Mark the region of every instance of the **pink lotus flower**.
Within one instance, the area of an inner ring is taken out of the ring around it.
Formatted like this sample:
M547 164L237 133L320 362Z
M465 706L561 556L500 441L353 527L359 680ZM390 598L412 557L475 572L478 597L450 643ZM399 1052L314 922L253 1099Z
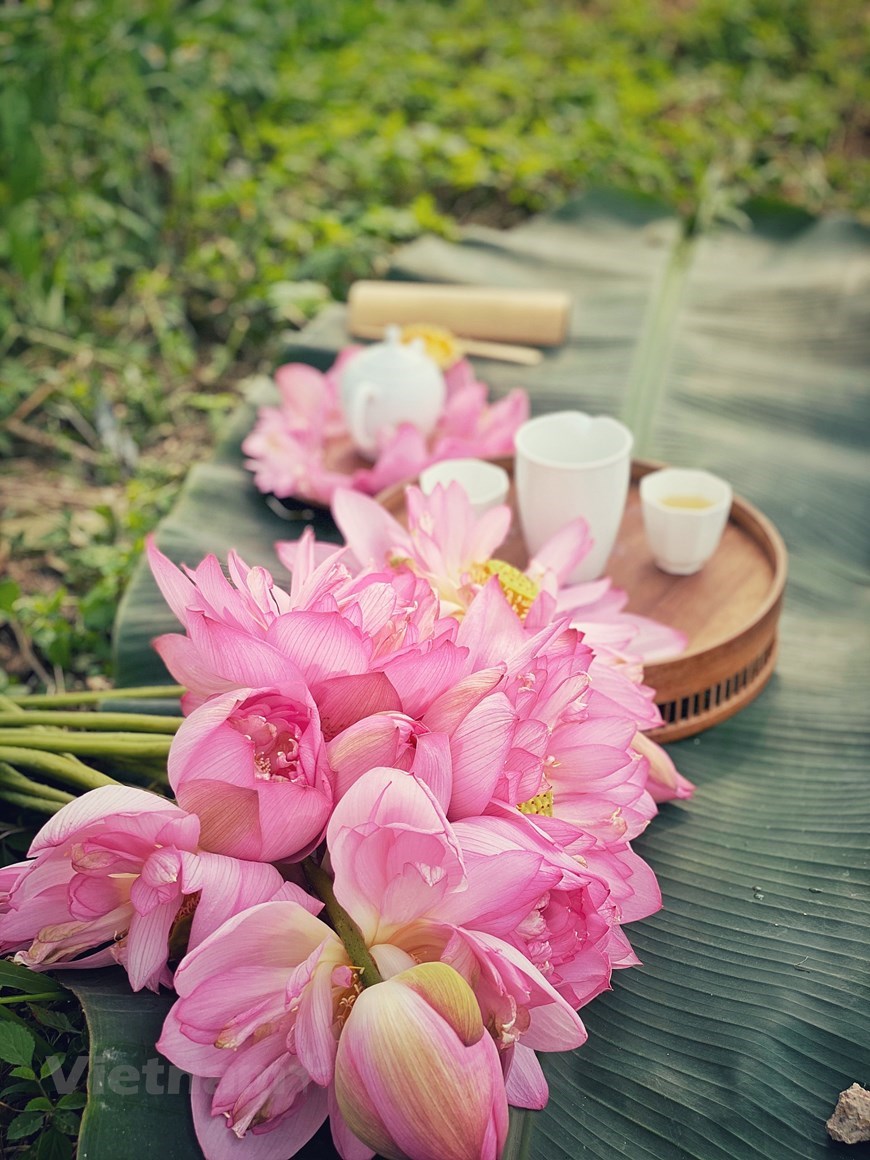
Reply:
M191 917L189 946L194 947L232 915L266 899L306 897L270 866L241 862L202 850L199 845L199 820L167 800L142 790L126 787L102 787L64 806L38 833L29 852L33 860L1 871L9 892L0 915L0 954L17 950L16 960L36 970L106 966L118 962L125 967L134 990L170 985L173 978L167 964L177 922Z
M428 581L441 601L443 613L450 615L464 611L481 585L474 580L476 569L490 559L506 536L510 525L510 510L504 505L492 509L479 518L473 515L467 495L460 485L454 483L446 488L439 485L428 498L414 486L406 490L409 524L407 531L378 503L364 495L344 489L335 492L332 505L333 515L353 556L362 567L377 568L407 566Z
M329 504L337 487L349 486L372 495L395 482L415 476L432 462L456 456L498 456L512 453L514 433L528 416L528 399L524 391L515 390L495 404L487 405L487 387L475 379L470 363L462 359L445 373L447 396L444 411L432 435L425 440L412 425L404 424L383 436L375 464L349 475L327 468L326 442L349 437L339 404L338 386L341 369L363 348L345 347L330 370L323 374L304 364L287 364L275 373L281 401L278 407L261 407L256 424L241 446L259 489L279 497L296 496Z
M417 965L363 991L356 1000L340 1038L336 1060L335 1085L337 1103L351 1131L387 1160L497 1160L507 1136L508 1108L498 1051L485 1029L473 990L452 967L435 962Z
M333 798L317 708L305 684L301 682L270 689L242 689L212 697L186 717L172 743L168 760L169 780L181 808L198 816L201 824L200 842L210 850L239 858L265 862L302 858L322 839Z
M508 1099L533 1107L546 1103L546 1084L533 1051L571 1049L586 1039L578 1016L538 969L501 936L534 910L544 891L560 882L563 872L536 850L515 848L480 861L472 876L466 868L458 841L431 792L408 773L380 768L363 775L336 806L327 833L336 899L355 923L383 979L390 979L424 962L445 962L475 991L480 1017L500 1055ZM333 1087L337 1049L361 989L359 967L335 932L295 902L270 902L236 916L184 958L174 977L179 999L168 1016L158 1047L175 1063L201 1078L218 1080L210 1103L201 1092L194 1105L197 1133L206 1156L222 1159L238 1153L240 1140L251 1157L292 1155L330 1114L335 1144L345 1158L367 1156L345 1120ZM361 1035L381 1007L367 1000ZM384 1083L384 1043L377 1047L379 1082ZM355 1034L349 1059L359 1061L363 1049ZM495 1140L501 1139L499 1113L495 1116ZM480 1115L472 1117L477 1133Z
M513 728L497 731L492 739L507 738L507 749L484 749L485 734L477 739L473 762L454 772L448 816L454 820L483 813L493 800L530 812L554 814L609 843L619 843L640 833L657 810L646 788L648 761L633 748L637 722L619 706L597 695L590 674L593 652L565 621L552 623L531 637L509 607L499 584L493 579L479 595L460 624L456 643L468 649L470 666L484 673L499 665L503 674L491 697L500 695L513 718ZM436 719L434 709L422 719L428 724ZM478 712L485 712L486 697Z
M539 855L553 876L547 890L541 893L533 908L520 916L514 925L503 926L503 915L478 922L478 929L499 934L532 961L563 998L574 1008L584 1005L609 985L611 970L637 964L637 960L619 924L647 917L661 908L661 895L653 871L627 847L607 847L564 823L546 816L532 819L506 807L493 807L488 815L454 823L453 830L461 847L470 881L491 870L492 859L522 850Z
M337 935L298 901L265 902L236 915L186 956L176 971L174 985L179 997L166 1019L157 1048L176 1065L203 1079L218 1080L208 1093L202 1084L193 1103L195 1128L204 1153L210 1160L245 1155L253 1158L294 1155L328 1116L327 1086L332 1082L339 1019L356 994L357 983L345 949Z
M346 710L355 703L362 712L373 698L378 709L399 708L396 692L386 697L385 672L409 703L417 704L424 684L433 699L459 663L451 644L457 626L452 618L440 619L438 603L426 582L409 572L352 576L334 551L318 565L314 560L313 536L306 534L297 546L291 592L280 589L265 569L250 569L234 554L230 559L234 585L225 579L214 556L186 575L150 544L149 557L158 585L186 630L186 635L166 634L153 642L172 675L189 690L182 701L186 713L210 696L235 690L306 684L320 707L322 718L333 720L332 734L359 718ZM424 679L414 659L425 656L435 665Z
M317 498L319 489L329 493L330 487L339 486L345 477L327 469L324 463L323 450L326 440L340 436L345 431L338 400L338 375L343 364L354 352L351 348L341 354L327 376L306 364L288 364L277 369L275 380L280 396L279 406L260 408L255 426L242 445L243 452L249 457L247 465L255 474L258 489L283 497L294 495Z

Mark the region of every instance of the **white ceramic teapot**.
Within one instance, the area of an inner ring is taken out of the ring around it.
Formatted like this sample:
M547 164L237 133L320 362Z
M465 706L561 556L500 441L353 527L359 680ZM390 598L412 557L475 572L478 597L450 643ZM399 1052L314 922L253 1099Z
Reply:
M340 379L341 404L352 440L360 452L370 458L377 454L379 433L394 429L401 423L411 423L425 436L432 432L444 407L446 391L443 375L434 361L426 354L421 339L408 344L401 343L399 327L387 327L385 341L371 345L346 364Z

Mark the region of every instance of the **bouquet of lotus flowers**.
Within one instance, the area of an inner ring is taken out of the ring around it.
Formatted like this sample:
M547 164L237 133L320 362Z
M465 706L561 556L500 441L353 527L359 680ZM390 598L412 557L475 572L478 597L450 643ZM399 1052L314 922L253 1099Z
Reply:
M587 547L581 521L562 532L522 573L492 556L508 529L506 507L476 519L456 484L427 495L408 489L409 529L402 528L365 496L341 491L334 512L349 544L337 551L306 536L279 549L293 576L288 588L230 553L227 576L214 556L182 571L149 544L153 575L185 631L153 642L183 689L183 719L167 746L168 795L105 780L79 797L49 789L42 808L56 811L37 836L27 861L0 871L0 950L38 971L121 964L133 989L170 987L177 996L156 1046L192 1077L192 1116L205 1157L288 1160L328 1118L335 1147L345 1160L379 1156L417 1160L496 1160L506 1145L509 1107L541 1109L549 1095L537 1053L578 1048L587 1037L578 1010L610 985L611 973L637 964L624 928L662 905L656 877L630 846L666 799L692 792L662 750L643 735L659 722L652 691L641 684L643 656L681 647L674 633L628 615L607 580L565 589L560 583ZM21 728L20 758L38 735Z

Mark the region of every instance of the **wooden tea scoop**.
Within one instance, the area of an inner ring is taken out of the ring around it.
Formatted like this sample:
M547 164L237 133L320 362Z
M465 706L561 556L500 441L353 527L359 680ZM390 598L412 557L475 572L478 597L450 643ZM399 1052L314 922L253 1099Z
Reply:
M451 336L457 355L467 354L499 361L528 366L538 365L543 357L542 351L532 347L489 341L469 339ZM386 330L385 326L358 324L352 327L352 333L357 337L372 339L383 339ZM425 327L421 324L420 329L437 330L433 327ZM412 328L403 327L403 339L405 331Z

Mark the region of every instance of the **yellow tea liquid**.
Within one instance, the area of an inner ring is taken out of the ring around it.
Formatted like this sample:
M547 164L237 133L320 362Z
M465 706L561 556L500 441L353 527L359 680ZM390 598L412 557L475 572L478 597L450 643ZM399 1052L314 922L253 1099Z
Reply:
M665 506L679 509L700 510L713 506L713 501L703 496L697 495L672 495L663 498L660 502Z

